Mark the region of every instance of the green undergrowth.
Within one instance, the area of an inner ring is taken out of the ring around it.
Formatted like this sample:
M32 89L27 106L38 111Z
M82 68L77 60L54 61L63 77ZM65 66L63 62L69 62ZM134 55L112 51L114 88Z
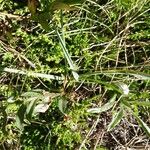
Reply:
M115 140L111 139L113 143L111 147L108 137L112 135L115 130L119 130L122 122L125 120L140 127L140 133L137 128L137 134L133 132L126 142L128 142L135 136L140 136L144 134L148 139L150 135L149 123L150 105L150 45L150 19L149 15L150 9L150 4L149 0L145 0L141 1L137 0L131 1L127 0L97 1L93 1L89 0L82 2L82 6L78 0L73 7L66 1L52 1L41 0L36 13L33 13L33 8L29 11L25 3L18 3L8 0L4 1L0 0L0 102L0 149L23 149L27 150L42 149L71 149L102 149L115 149ZM97 133L104 131L104 139L99 142ZM60 7L60 2L65 8ZM45 3L50 4L45 7ZM121 143L123 146L127 143Z

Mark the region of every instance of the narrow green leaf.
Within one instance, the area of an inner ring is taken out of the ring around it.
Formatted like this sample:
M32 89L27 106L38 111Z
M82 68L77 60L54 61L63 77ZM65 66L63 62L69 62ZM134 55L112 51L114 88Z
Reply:
M114 106L117 94L116 96L116 94L109 100L110 101L101 107L99 108L92 108L87 110L87 112L92 113L99 113L104 112L110 109Z
M23 130L23 124L26 110L26 105L22 104L19 109L16 116L16 126L21 130Z
M115 102L117 97L117 94L112 95L114 96L108 101L112 102Z
M137 120L139 124L139 126L140 124L142 128L146 134L150 137L150 129L147 124L143 122L137 114L133 113L133 114Z
M122 75L120 74L125 75L130 75L135 77L140 80L150 80L150 74L145 73L131 70L120 70L114 69L116 70L103 70L100 72L94 72L86 74L80 75L80 76L84 77L82 76L86 77L85 76L89 77L87 76L98 75L102 74L109 75Z
M146 101L130 101L130 104L141 106L150 107L150 102Z
M61 46L64 54L66 58L71 70L72 70L72 73L76 81L78 81L79 76L77 72L76 73L77 68L73 63L73 62L70 55L69 54L64 42L57 29L56 32L56 33L59 39L60 43Z
M132 108L131 104L126 100L125 99L121 100L121 103L128 108L132 109Z
M0 72L5 72L18 74L25 75L29 77L40 78L44 78L48 80L61 80L59 81L64 80L64 77L58 76L47 74L42 73L38 73L30 71L24 71L26 70L22 71L24 70L19 70L11 68L0 68Z
M38 99L35 97L34 97L27 107L26 112L26 118L30 121L32 117L32 115L34 111L36 104L36 103Z
M110 131L115 128L116 124L117 126L121 120L123 116L123 110L121 107L120 111L115 114L114 115L112 120L108 126L107 132L108 131Z
M115 83L113 82L109 83L111 82L101 81L103 80L98 80L93 78L89 78L85 76L81 76L80 75L79 80L83 81L83 79L85 84L86 82L89 83L97 83L105 86L107 89L116 91L120 93L120 94L124 94L123 93L122 89L118 88L117 84L116 86L116 81Z

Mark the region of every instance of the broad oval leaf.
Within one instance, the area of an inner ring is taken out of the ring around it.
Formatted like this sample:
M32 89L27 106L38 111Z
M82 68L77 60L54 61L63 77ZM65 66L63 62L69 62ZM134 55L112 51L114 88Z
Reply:
M66 108L67 104L67 101L64 99L60 99L58 102L58 106L60 111L64 114L66 114L64 112Z

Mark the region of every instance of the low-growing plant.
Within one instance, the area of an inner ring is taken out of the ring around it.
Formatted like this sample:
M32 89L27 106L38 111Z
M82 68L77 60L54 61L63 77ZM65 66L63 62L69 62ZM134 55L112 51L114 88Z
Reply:
M83 1L71 1L63 0L59 1L43 0L32 0L24 4L7 1L0 1L0 10L4 12L0 14L0 25L2 28L0 31L0 105L1 112L0 117L1 122L0 129L0 143L2 149L85 149L111 149L115 149L115 146L107 146L108 133L110 137L117 128L118 130L122 122L130 116L136 125L141 127L148 137L150 136L149 121L149 108L150 104L149 99L150 76L149 67L149 6L150 4L148 0L141 1L137 0L131 1L124 0L101 1L93 1L89 0ZM124 145L127 147L133 137L131 135ZM104 144L102 139L105 135ZM139 135L138 130L135 136ZM101 140L97 133L101 135Z

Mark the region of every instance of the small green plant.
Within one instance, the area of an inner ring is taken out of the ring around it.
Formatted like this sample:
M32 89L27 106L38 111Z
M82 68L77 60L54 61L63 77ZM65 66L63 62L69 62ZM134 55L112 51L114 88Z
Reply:
M149 8L150 4L148 0L141 1L137 0L132 1L126 0L98 1L84 0L86 1L46 0L35 1L31 0L27 3L22 4L10 1L0 1L0 67L0 133L0 149L71 149L111 149L134 148L134 144L142 144L137 141L132 142L132 139L144 138L143 146L150 136L149 121L149 114L150 72L149 59L150 55L149 42L149 25L150 27ZM117 136L125 131L126 138ZM135 125L130 126L130 123ZM123 131L119 131L123 128Z

